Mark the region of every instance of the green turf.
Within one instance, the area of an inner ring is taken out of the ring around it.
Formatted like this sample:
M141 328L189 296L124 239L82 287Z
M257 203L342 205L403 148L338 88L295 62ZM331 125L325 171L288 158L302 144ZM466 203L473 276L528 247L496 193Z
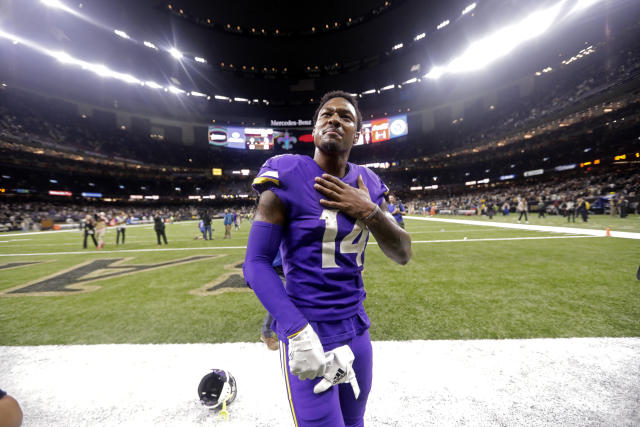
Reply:
M635 277L640 259L640 244L638 240L598 237L539 240L512 240L476 241L472 239L547 236L563 236L559 234L466 225L407 220L407 228L415 242L412 261L402 267L385 258L375 244L367 248L364 277L368 295L365 305L372 321L371 335L374 340L448 339L604 336L640 336L640 284ZM126 265L162 263L197 255L219 256L214 258L91 282L85 286L99 287L96 291L59 296L0 296L0 345L227 342L257 341L264 312L255 296L248 290L201 296L190 292L211 286L225 277L238 279L241 272L233 267L243 260L249 224L245 223L231 240L221 240L222 223L214 221L215 241L193 240L198 233L195 223L180 223L167 226L168 246L157 246L151 227L132 227L127 229L127 245L115 247L115 230L109 229L105 250L81 250L81 233L72 232L26 235L0 235L0 254L57 254L28 256L1 256L0 266L17 262L47 261L43 263L0 270L0 291L27 284L91 260L110 258L127 258ZM617 225L630 224L632 228L619 231L638 231L639 217L631 216ZM612 218L593 216L590 221L596 228ZM546 218L544 225L565 225L561 218ZM149 249L145 252L117 252L120 250ZM466 237L469 241L429 242L435 240L459 240Z

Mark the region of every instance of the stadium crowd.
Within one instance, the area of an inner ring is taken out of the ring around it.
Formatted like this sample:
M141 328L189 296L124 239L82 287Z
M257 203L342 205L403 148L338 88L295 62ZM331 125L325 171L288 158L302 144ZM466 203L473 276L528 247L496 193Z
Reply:
M124 216L126 225L152 223L155 216L159 215L169 222L191 220L199 220L206 213L213 219L223 219L225 209L235 213L243 220L252 217L253 208L244 205L230 204L225 208L192 204L178 205L150 204L138 204L80 203L26 202L11 202L0 205L0 231L37 231L56 228L82 229L87 216L94 218L104 216L108 226L117 226L117 216Z
M526 199L530 211L541 211L551 214L563 214L568 206L577 206L580 199L587 201L593 213L613 213L623 217L631 213L638 213L640 189L640 173L627 170L626 174L615 175L610 173L577 177L568 179L564 176L556 176L549 180L518 185L504 185L497 188L483 187L465 191L460 194L446 196L437 194L430 195L410 196L406 201L409 212L417 214L443 213L477 215L487 214L489 208L493 208L495 213L508 214L515 211L518 198Z
M491 205L501 210L523 197L534 210L544 201L545 210L556 214L581 199L589 202L592 212L620 212L638 212L638 174L633 168L637 158L614 163L614 155L640 152L640 89L632 84L640 78L640 46L631 41L613 55L606 41L588 47L589 53L580 59L554 67L553 71L535 77L532 93L524 97L515 96L486 110L444 123L427 133L410 135L396 141L353 149L352 161L359 164L395 160L395 168L376 170L390 188L407 204L410 212L486 212ZM253 173L272 152L243 152L241 156L234 150L185 145L180 142L115 126L115 116L109 112L90 117L80 113L74 104L4 87L0 98L0 191L21 189L25 194L11 194L0 206L0 227L4 230L33 230L57 224L79 224L86 216L102 212L110 219L124 210L129 218L150 222L156 212L162 212L164 218L197 219L205 206L215 218L227 207L247 215L253 206L249 176L229 175L231 168L250 168ZM116 202L111 204L80 198L80 193L88 191L104 194ZM132 194L161 196L163 202L137 203L129 201ZM187 202L186 195L217 195L217 201ZM46 197L51 190L74 192L74 198ZM523 179L524 171L544 169L544 176ZM465 181L478 181L491 176L491 184L464 186ZM224 165L224 176L212 176L211 168ZM437 190L413 191L412 187L429 187L438 184ZM569 172L556 172L553 168L572 165ZM592 161L594 165L583 169L581 163ZM631 30L622 37L636 37ZM292 152L306 148L298 144ZM515 179L501 177L517 175Z
M613 170L603 169L587 174L575 170L572 177L567 176L572 172L554 175L544 180L528 180L520 183L506 182L496 186L482 185L454 190L448 188L432 191L409 191L404 187L391 187L395 193L402 195L409 214L455 214L476 215L488 214L491 207L495 213L507 214L514 211L518 198L525 198L530 211L538 211L542 208L547 214L564 215L568 205L576 207L580 198L589 204L591 213L605 213L623 216L639 212L640 188L640 173L632 169L619 167ZM127 224L151 223L155 214L160 214L169 221L198 220L206 212L213 218L223 218L225 209L235 212L242 218L248 219L252 217L254 209L252 201L240 204L229 199L228 203L213 206L209 203L175 204L171 205L149 202L109 203L89 202L85 203L71 202L12 202L0 204L0 231L20 230L25 231L38 230L62 225L68 228L80 228L86 216L104 213L109 225L115 225L114 219L123 212L128 219Z

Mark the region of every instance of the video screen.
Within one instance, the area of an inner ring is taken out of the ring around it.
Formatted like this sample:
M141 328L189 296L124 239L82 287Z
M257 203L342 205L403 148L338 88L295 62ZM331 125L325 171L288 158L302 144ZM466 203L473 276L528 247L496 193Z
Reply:
M265 150L269 150L273 149L273 129L263 128L248 128L232 126L209 126L208 133L208 141L210 145L235 149Z
M408 124L406 115L398 115L385 118L375 119L368 121L364 121L362 125L362 129L358 140L355 145L361 145L382 142L399 137L404 136L408 134Z

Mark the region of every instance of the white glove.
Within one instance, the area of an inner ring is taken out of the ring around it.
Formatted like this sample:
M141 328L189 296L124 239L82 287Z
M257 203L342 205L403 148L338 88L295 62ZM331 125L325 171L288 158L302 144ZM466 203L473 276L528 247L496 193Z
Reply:
M360 394L360 390L355 373L352 367L355 358L353 353L348 345L344 345L326 353L326 368L323 378L314 388L314 393L316 394L324 392L334 385L347 382L351 384L356 400Z
M290 372L302 380L307 379L312 379L323 375L325 371L325 354L321 343L317 335L311 326L308 323L302 330L289 339L289 349L288 353Z

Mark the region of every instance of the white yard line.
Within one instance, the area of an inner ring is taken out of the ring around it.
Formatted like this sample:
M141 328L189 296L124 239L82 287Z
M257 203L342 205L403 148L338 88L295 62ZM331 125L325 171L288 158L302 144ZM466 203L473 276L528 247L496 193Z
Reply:
M77 232L80 234L82 230L76 227L75 228L60 230L41 231L29 232L18 232L7 234L0 234L1 237L10 236L40 235L58 233L73 232ZM154 224L150 223L140 224L126 225L127 229L130 228L146 228L144 227L152 228ZM172 224L165 224L169 227L172 226L189 224L198 222L196 220L190 220L184 221L176 222ZM109 226L107 230L111 229L115 230L115 226Z
M523 224L518 224L499 222L493 222L477 220L467 220L424 217L407 216L407 218L420 221L439 222L472 225L515 229L535 231L543 231L555 233L567 233L588 235L595 236L606 236L606 230L601 230L574 228L568 227L550 226ZM631 239L640 239L640 233L615 231L611 229L610 236L615 237Z
M412 244L417 243L440 243L463 242L493 241L529 240L554 239L586 238L593 238L599 236L582 236L570 235L568 236L544 236L524 237L502 238L477 238L471 239L463 238L465 239L443 240L434 240L416 241L412 241ZM369 244L376 244L374 241Z
M213 250L236 249L246 249L246 246L222 246L218 247L173 248L149 248L145 249L115 250L106 251L102 250L94 250L67 252L57 252L35 253L9 254L0 254L0 257L19 256L57 255L79 255L83 254L88 255L102 254L119 253L153 252L183 251L204 250Z
M90 250L84 251L62 252L23 253L17 254L0 254L0 257L31 256L64 255L94 255L99 254L122 253L151 252L189 251L196 251L234 249L246 249L246 246L221 246L219 247L200 247L178 248L157 248L135 249L130 249L103 251ZM412 241L413 244L434 243L450 243L463 242L486 241L532 240L551 239L586 238L599 236L584 236L569 235L565 236L545 236L523 237L499 238L454 239L448 240L422 240ZM367 243L371 245L377 245L377 242L374 241Z
M494 230L483 228L468 228L450 229L444 230L446 229L439 229L435 228L424 230L426 229L420 229L420 231L414 231L413 226L410 231L408 230L409 234L413 235L418 234L426 234L449 233L459 233L472 232L476 232L480 231L485 233L490 232L499 232L502 231L498 229Z

